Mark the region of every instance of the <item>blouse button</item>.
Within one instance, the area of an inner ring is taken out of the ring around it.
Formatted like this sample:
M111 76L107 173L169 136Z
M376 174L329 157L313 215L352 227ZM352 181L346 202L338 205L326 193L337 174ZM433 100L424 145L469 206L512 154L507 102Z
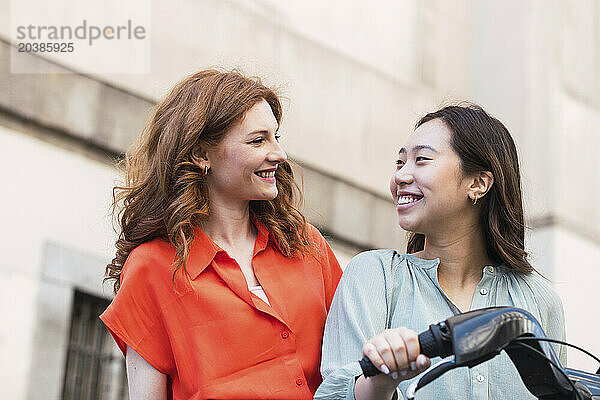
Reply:
M483 288L481 289L480 290L480 294L483 295L487 295L488 292L487 289Z
M302 386L303 384L303 380L299 378L296 381L296 385L298 386Z
M289 337L289 333L287 331L283 331L281 334L281 336L283 339L287 339Z
M476 379L479 382L483 382L485 379L486 378L482 375L478 375L477 374Z

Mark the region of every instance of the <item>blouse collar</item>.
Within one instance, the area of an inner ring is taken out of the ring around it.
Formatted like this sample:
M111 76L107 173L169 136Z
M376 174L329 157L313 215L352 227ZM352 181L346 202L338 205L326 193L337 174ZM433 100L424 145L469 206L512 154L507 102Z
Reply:
M427 274L434 282L438 282L438 270L440 262L440 258L430 259L423 259L411 254L405 254L406 258L409 260L412 265L420 268L424 270ZM504 274L510 270L503 264L501 264L497 266L486 265L483 269L483 273L493 276L500 276Z
M208 267L219 252L226 252L212 241L208 235L197 225L194 229L194 239L190 247L190 251L186 269L189 275L192 280L196 278ZM276 241L263 223L255 216L251 216L251 220L257 230L257 235L254 247L253 257L258 253L266 248L270 238L278 246Z

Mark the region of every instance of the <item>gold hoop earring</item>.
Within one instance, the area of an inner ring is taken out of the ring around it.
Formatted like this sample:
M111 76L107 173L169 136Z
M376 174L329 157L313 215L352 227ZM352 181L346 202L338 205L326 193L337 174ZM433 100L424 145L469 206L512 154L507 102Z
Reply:
M209 168L207 165L205 165L204 170L204 176L206 176L208 174Z
M473 205L476 205L478 198L478 197L476 194L473 200Z

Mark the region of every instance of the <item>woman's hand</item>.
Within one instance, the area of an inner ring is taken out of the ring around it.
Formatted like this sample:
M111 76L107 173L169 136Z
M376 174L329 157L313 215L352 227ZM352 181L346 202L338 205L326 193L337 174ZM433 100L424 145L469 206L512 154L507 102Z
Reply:
M355 387L355 395L357 399L363 399L376 398L382 395L389 399L398 385L403 380L410 379L419 374L429 367L430 363L429 358L421 354L417 334L413 331L404 327L386 330L365 343L362 349L363 356L367 356L371 361L383 374L368 378L361 376L357 381Z

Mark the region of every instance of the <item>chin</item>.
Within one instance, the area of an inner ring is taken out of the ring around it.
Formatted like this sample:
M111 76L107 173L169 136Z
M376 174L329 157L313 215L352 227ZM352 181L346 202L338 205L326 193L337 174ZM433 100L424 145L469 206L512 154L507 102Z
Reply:
M419 230L418 227L418 223L415 221L411 220L408 218L404 218L400 216L399 215L398 221L398 225L404 230L410 232L416 232Z
M259 196L252 200L261 201L269 201L273 200L277 197L278 193L277 189L273 192L267 193L263 193Z

